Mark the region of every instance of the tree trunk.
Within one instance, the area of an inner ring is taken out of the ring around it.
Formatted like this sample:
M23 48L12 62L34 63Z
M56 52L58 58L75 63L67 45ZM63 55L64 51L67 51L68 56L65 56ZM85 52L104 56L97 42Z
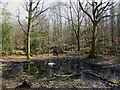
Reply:
M79 41L80 37L80 20L79 13L79 9L78 11L78 28L77 35L77 39L78 51L80 51L80 39Z
M27 36L27 59L30 59L30 32Z
M78 51L80 51L80 42L79 37L77 37L77 41Z
M27 37L27 58L29 61L30 57L30 52L31 54L30 49L30 36L31 26L32 20L31 22L32 18L32 0L30 0L29 10L28 15L28 24Z
M95 34L96 30L96 26L98 25L95 24L93 25L92 36L91 49L89 53L89 57L90 59L95 58L95 54L96 44L95 40L96 40Z
M112 46L114 46L114 42L115 44L114 39L114 17L112 15L111 20L111 42Z
M118 56L120 59L120 0L119 0L118 7L118 15L117 19L118 27L118 39L117 37L118 41L117 39L118 43L118 47L117 52L119 56Z

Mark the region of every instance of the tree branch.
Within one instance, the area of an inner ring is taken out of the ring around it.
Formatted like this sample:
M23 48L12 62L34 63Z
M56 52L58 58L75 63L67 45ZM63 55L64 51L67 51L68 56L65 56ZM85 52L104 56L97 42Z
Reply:
M44 19L46 15L45 15L39 20L40 21L35 24L30 27L33 27L39 24L41 20L43 20Z
M25 4L24 2L25 6L25 8L23 5L23 9L24 7L26 11L29 12L28 7L28 2L25 0Z
M18 18L18 22L21 27L23 32L26 34L27 34L23 27L22 22L21 24L19 16L17 16Z
M32 18L32 19L39 16L41 14L49 9L49 7L41 11L37 14L35 14Z
M79 4L80 7L82 11L86 14L88 14L87 15L91 20L93 23L93 20L90 14L88 13L87 12L87 10L86 12L81 4L80 0L78 0Z
M107 7L112 5L112 7L114 3L111 3L110 5L109 1L105 6L99 9L97 15L96 16L98 19L99 22L102 18L115 16L117 15L109 15L101 16L102 14L103 12L103 14L108 10L112 8L113 7L107 8ZM100 17L100 18L99 19L99 17Z
M100 20L106 17L110 17L117 16L119 15L106 15L101 17L97 20L99 23Z
M97 16L96 14L97 17L103 13L103 12L108 6L110 2L108 2L105 6L100 8L98 11Z
M38 6L41 0L39 0L36 5L33 9L32 11L36 11L35 10Z
M59 14L57 12L53 11L55 14L59 16L64 18L65 19L70 20L68 21L73 21L71 19Z

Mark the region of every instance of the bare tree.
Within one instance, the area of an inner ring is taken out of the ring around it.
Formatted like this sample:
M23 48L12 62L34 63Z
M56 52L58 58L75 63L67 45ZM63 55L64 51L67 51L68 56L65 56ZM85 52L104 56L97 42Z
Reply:
M114 30L115 24L114 26L115 20L115 15L114 17L115 13L114 7L115 8L112 4L112 8L110 9L111 19L111 23L110 21L111 25L111 42L112 46L114 46L115 40L114 41L115 37L114 32L115 32ZM113 1L110 2L113 3Z
M27 53L27 59L30 59L30 52L31 54L30 49L30 34L32 27L35 27L38 23L39 25L40 21L33 23L33 21L46 11L50 8L49 7L44 9L44 3L43 1L41 5L40 2L41 4L41 0L34 0L36 1L32 0L27 1L25 0L25 5L24 6L28 14L27 21L27 29L26 31L20 20L19 14L17 17L18 17L18 22L22 28L22 30L25 34L27 38L27 50L26 55Z
M79 5L82 10L90 19L92 23L93 27L92 32L92 36L91 49L89 53L89 58L95 58L96 44L96 32L98 23L104 18L106 17L110 17L112 15L105 15L104 17L104 13L108 11L108 10L112 7L110 6L114 4L110 2L103 2L97 3L99 2L92 1L92 3L91 3L87 1L87 2L92 8L92 12L87 12L81 3L81 2L82 1L78 0L79 4Z
M77 50L80 51L80 26L83 20L83 18L82 19L80 18L81 11L78 4L76 8L74 7L74 4L72 4L71 0L70 0L70 15L71 15L72 29L75 32L75 35L76 35L76 40L77 40L77 47L78 49ZM74 20L73 20L73 13L72 13L74 11L76 15L77 18L77 31L74 26L75 26ZM72 11L72 10L74 10ZM81 20L80 20L81 19Z
M80 35L81 25L83 21L84 15L81 10L78 2L73 2L70 0L69 0L69 4L63 3L60 4L63 6L63 10L65 13L62 13L62 14L58 12L54 11L56 14L65 19L68 20L68 23L71 24L72 32L74 33L75 37L77 44L76 42L77 46L77 50L80 51ZM65 9L65 7L69 12L67 14ZM66 12L67 16L63 15L65 14ZM72 36L71 40L73 38L73 34ZM78 18L75 18L76 17Z

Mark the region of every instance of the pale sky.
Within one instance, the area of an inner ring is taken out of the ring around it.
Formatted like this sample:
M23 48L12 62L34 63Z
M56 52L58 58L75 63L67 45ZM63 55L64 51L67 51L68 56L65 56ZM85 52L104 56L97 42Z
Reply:
M19 8L22 16L26 16L26 14L27 14L22 6L22 5L24 1L24 0L2 0L2 3L9 3L8 4L6 7L6 8L12 15L14 18L16 15L17 10L18 12L18 8ZM55 2L61 1L65 2L63 1L69 1L67 0L44 0L45 4L45 5L49 5ZM27 1L29 0L26 0ZM4 5L5 4L3 4L3 5ZM23 14L23 12L24 12L24 13Z
M22 5L24 1L24 0L2 0L3 3L6 3L7 1L8 4L6 8L7 8L7 9L13 16L14 18L16 15L17 10L18 12L18 7L20 9L21 13L22 16L26 16L27 13L25 11L22 6ZM62 2L68 2L69 0L44 0L45 4L46 6L47 4L47 6L51 4L59 1ZM70 0L72 1L77 1L75 0ZM87 0L89 1L91 0ZM106 0L102 0L104 1ZM26 0L27 1L29 0ZM97 1L98 1L99 0L97 0Z

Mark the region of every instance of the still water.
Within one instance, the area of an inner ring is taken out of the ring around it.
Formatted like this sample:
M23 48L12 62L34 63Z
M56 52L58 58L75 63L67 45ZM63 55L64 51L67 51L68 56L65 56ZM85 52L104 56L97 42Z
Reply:
M44 60L35 60L30 62L24 61L26 62L13 62L3 63L2 69L1 73L2 71L2 78L4 79L8 79L20 76L21 75L26 75L33 76L34 79L41 79L47 77L47 78L51 78L57 76L59 77L60 76L75 74L77 74L69 78L74 79L91 80L89 79L95 80L99 80L96 77L88 73L84 73L87 71L92 71L98 73L100 73L100 75L105 76L110 79L113 80L119 81L120 79L120 68L113 67L102 65L96 65L89 63L87 63L82 60L82 61L78 58L73 58L75 59L69 58L64 58L62 59L54 59L48 60L50 59Z

